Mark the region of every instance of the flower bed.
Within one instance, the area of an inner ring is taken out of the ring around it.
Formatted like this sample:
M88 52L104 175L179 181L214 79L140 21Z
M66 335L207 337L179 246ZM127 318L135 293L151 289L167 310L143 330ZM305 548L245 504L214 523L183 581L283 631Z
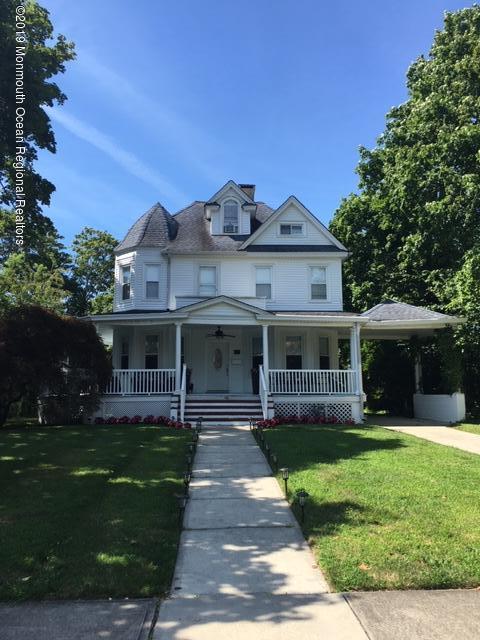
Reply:
M125 416L118 418L111 416L107 418L98 417L94 419L94 424L99 425L136 424L159 425L177 429L191 429L192 427L191 423L174 420L165 416L160 416L148 415L142 418L141 416L136 415L132 417Z
M280 425L294 424L307 424L311 425L330 424L341 424L354 425L354 420L339 421L335 416L317 416L313 417L292 415L281 419L279 418L275 418L256 421L256 426L265 429L274 428Z

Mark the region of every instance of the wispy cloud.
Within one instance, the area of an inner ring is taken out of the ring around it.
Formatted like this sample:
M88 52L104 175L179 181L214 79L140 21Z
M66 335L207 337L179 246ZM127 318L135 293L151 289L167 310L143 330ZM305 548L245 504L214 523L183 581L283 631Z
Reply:
M133 153L123 148L99 130L68 113L64 109L46 108L50 117L79 138L95 147L113 160L129 173L154 187L165 197L172 201L177 205L182 205L190 198L175 186L166 178L147 165Z
M151 98L125 78L99 61L85 50L80 50L76 63L79 70L101 87L115 103L115 108L120 108L141 125L148 123L148 134L161 142L170 141L172 147L181 155L183 162L216 184L223 178L223 172L218 169L223 165L221 157L227 156L224 144L215 138L203 128L169 107L165 102L167 98L167 90L161 103ZM170 82L165 78L164 82L167 86Z

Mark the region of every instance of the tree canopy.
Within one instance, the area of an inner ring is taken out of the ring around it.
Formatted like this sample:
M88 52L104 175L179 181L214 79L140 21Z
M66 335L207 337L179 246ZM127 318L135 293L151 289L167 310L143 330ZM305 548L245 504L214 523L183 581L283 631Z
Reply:
M49 204L54 185L38 173L34 166L38 156L38 149L45 149L53 153L56 149L55 138L48 115L44 107L63 103L66 97L52 78L56 75L65 71L65 63L74 58L74 45L61 35L55 38L48 11L33 1L25 3L25 42L16 40L16 24L15 17L18 3L13 0L0 0L0 103L0 238L0 262L6 260L16 248L13 242L13 209L16 197L15 186L15 160L16 150L15 129L17 103L15 99L16 57L17 47L25 47L23 66L24 99L20 106L25 110L24 121L24 141L22 145L25 149L24 181L25 201L25 231L23 250L34 260L51 260L52 251L57 252L57 259L61 260L61 249L58 245L58 235L50 219L42 213L41 206Z
M11 405L27 396L49 396L56 408L49 407L49 415L67 412L66 419L73 421L80 419L81 414L89 415L98 405L99 394L111 375L111 365L109 356L93 324L70 317L64 317L37 306L28 305L12 308L0 317L0 360L2 364L0 371L0 427L6 419Z
M475 293L478 283L473 276L480 245L480 6L475 6L445 15L444 29L436 33L429 55L418 58L409 69L407 75L408 100L387 114L385 130L372 151L361 147L358 167L359 191L343 200L331 223L331 230L353 253L345 265L346 301L356 310L361 311L387 297L467 316L470 322L480 314L480 302ZM464 354L466 384L474 373L469 364L473 352L479 353L478 335L474 340L470 323L458 332L457 341L461 342ZM477 393L470 388L470 399Z
M113 292L115 259L114 250L119 242L110 233L86 227L75 236L72 247L73 251L73 264L71 274L71 280L72 294L68 304L68 311L77 315L84 315L88 313L98 313L111 312L113 308Z

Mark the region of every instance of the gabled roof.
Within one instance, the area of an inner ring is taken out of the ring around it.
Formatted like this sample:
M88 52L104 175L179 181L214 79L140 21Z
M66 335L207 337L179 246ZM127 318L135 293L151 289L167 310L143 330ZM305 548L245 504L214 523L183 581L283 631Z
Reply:
M176 214L173 219L178 222L178 232L174 240L169 243L168 253L190 253L236 251L248 237L247 235L211 235L209 222L204 215L204 201L196 201ZM251 222L259 226L272 215L273 209L264 203L257 201L256 218Z
M176 236L178 229L178 223L164 207L160 203L156 203L142 216L139 218L129 230L121 243L116 247L115 251L120 252L140 246L157 247L165 246L171 242Z
M334 237L326 227L292 194L269 218L268 220L251 235L248 238L240 248L244 249L251 245L255 240L261 236L263 232L277 220L289 205L294 204L310 221L339 251L347 252L348 251L344 245Z
M220 189L210 198L209 197L208 203L215 203L224 193L230 189L234 190L240 199L242 199L246 202L251 204L255 204L251 197L232 180L230 180Z
M393 300L386 300L361 314L363 317L367 317L370 321L377 322L400 321L448 321L455 320L454 316L436 312L423 307L419 307L405 303Z
M184 313L207 308L218 305L219 303L223 303L231 307L251 312L255 315L266 316L274 316L271 312L228 296L220 295L187 305L179 308L178 311Z

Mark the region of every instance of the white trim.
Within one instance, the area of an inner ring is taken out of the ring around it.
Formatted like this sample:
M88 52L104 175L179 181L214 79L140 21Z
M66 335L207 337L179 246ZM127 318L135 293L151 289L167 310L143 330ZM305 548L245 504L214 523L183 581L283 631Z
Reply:
M229 189L233 189L237 195L240 199L252 204L255 204L254 200L251 199L233 180L229 180L223 187L212 196L208 200L209 203L214 202L220 199L225 192Z
M327 303L331 303L330 291L331 287L330 288L328 280L329 274L328 269L328 265L319 263L321 264L309 264L308 267L309 272L308 285L309 289L308 296L310 302L318 304L320 302ZM312 298L312 270L315 268L324 269L325 275L326 298Z
M201 287L200 278L201 268L215 268L215 294L212 296L208 296L209 299L213 297L218 297L219 284L220 280L220 275L219 271L220 265L219 263L204 263L206 262L197 265L197 296L204 296L205 294L200 294L200 285Z
M277 237L281 238L290 237L288 238L297 237L307 237L308 235L306 227L305 221L279 221L277 228ZM301 234L281 234L281 226L295 226L293 225L301 226Z
M274 287L274 268L273 264L257 264L259 263L251 265L253 266L253 284L254 288L253 297L257 299L261 298L265 298L261 296L257 296L256 288L257 284L256 280L257 276L257 269L268 269L270 272L270 281L271 293L270 297L264 299L270 302L275 302Z
M347 251L346 247L332 235L326 227L294 196L292 194L253 234L240 246L240 250L245 248L251 244L262 235L262 233L274 223L290 204L295 205L316 228L335 246L342 251Z

